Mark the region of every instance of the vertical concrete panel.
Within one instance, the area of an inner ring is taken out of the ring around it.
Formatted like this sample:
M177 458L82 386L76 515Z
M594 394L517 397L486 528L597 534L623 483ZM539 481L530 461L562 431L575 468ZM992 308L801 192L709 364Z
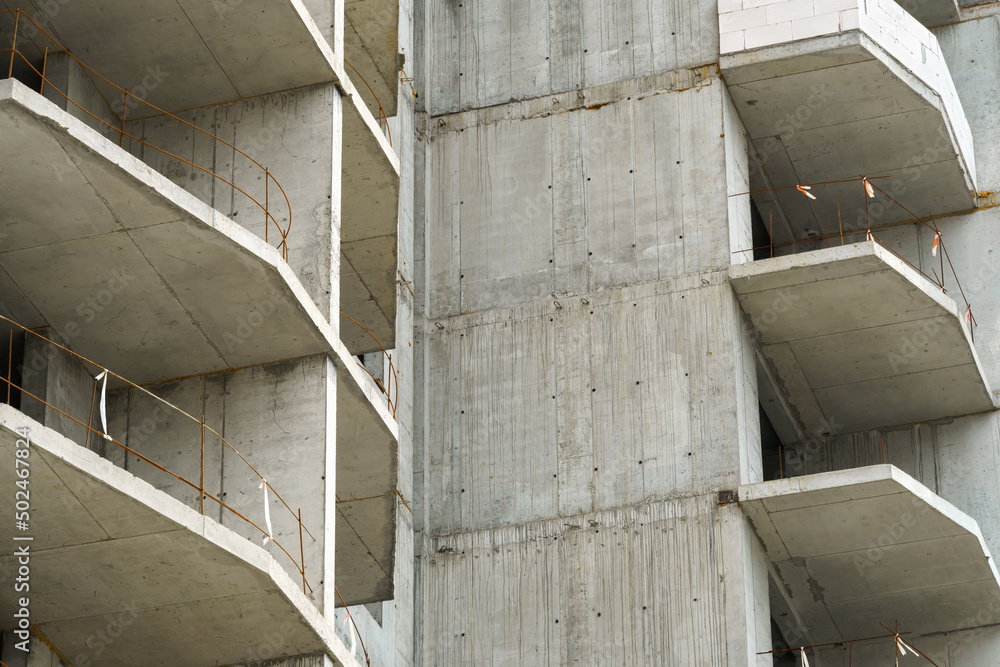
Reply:
M324 546L328 538L325 534L327 433L327 380L325 355L299 360L240 370L227 376L224 434L229 443L260 471L291 508L291 513L272 492L268 494L274 538L298 561L299 539L298 525L293 515L301 507L303 522L316 540L305 537L306 574L312 589L309 597L320 607L325 599L322 566L326 561ZM259 487L260 479L231 449L223 453L223 486L227 503L263 528L264 524L264 493ZM263 534L228 512L223 515L223 524L260 545ZM270 543L265 547L297 582L301 577L292 562L276 545Z
M710 0L612 0L505 0L499 3L438 2L429 10L428 31L429 109L432 116L518 100L715 62L718 58L718 22L717 3Z
M577 664L732 665L762 664L748 652L768 641L760 627L768 628L766 609L767 582L760 551L744 554L754 539L737 507L717 509L712 498L680 500L637 508L456 535L433 541L426 559L428 578L423 664ZM753 564L744 571L744 560Z

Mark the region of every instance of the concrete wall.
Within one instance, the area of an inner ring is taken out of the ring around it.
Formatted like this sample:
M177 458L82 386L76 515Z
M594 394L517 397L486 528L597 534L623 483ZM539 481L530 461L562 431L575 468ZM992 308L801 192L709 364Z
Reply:
M120 115L116 115L94 85L89 74L65 52L48 55L45 74L47 81L44 93L45 97L104 136L117 142L121 136L112 129L120 126Z
M339 313L339 275L340 183L341 110L339 94L333 85L320 85L182 113L179 117L237 147L269 170L285 192L291 205L291 225L288 240L289 263L323 314L335 323L340 319L329 315ZM171 118L160 117L129 123L129 132L147 142L219 175L246 192L246 196L213 175L134 141L126 147L152 167L262 238L265 234L265 212L248 197L267 205L283 229L289 226L288 208L273 180L265 191L264 171L228 146ZM277 246L280 239L272 222L267 234L271 245Z
M22 376L21 411L29 417L69 438L83 447L88 443L88 430L83 424L91 423L93 428L101 429L99 408L93 405L95 384L94 378L78 359L55 345L31 334L25 336L25 352ZM62 338L53 329L44 328L36 332L51 341L59 342ZM90 434L89 443L92 449L102 447L96 435ZM46 405L27 394L45 401Z
M628 3L551 2L443 3L423 6L422 102L428 117L417 164L417 224L418 305L414 444L418 664L627 664L770 664L754 655L771 640L764 552L736 506L719 506L718 492L762 477L755 370L750 334L727 282L734 249L750 245L749 201L728 196L748 190L747 134L712 63L717 59L717 4L710 2L653 3L640 9Z
M716 0L652 0L643 4L617 0L505 0L485 3L444 0L427 3L424 25L433 27L422 46L423 54L421 95L427 111L433 116L464 109L482 108L516 99L528 99L707 64L718 60L718 16Z
M199 420L204 413L206 425L214 429L251 463L296 512L301 507L303 522L314 537L305 536L306 575L313 590L310 596L321 610L333 593L324 589L325 563L332 564L334 489L335 479L326 480L327 459L335 456L335 416L326 407L335 403L336 380L331 362L323 355L157 385L151 388L156 395ZM201 425L135 388L113 391L108 409L111 435L133 450L198 485L201 474ZM258 488L261 480L237 454L206 429L205 444L205 489L265 530L263 489ZM198 510L198 490L117 447L109 457L132 473ZM300 559L298 523L272 492L268 494L274 537L296 560ZM260 545L263 534L212 500L205 499L205 514ZM282 550L271 543L266 547L296 581L302 577Z

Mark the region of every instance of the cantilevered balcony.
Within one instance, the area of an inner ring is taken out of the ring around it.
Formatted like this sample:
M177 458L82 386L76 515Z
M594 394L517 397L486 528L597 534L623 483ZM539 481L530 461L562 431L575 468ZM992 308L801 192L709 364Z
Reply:
M764 545L772 567L772 613L781 614L813 645L881 634L879 624L899 622L899 627L916 635L956 631L980 624L972 610L986 608L1000 595L998 574L976 522L910 476L889 464L745 485L738 488L739 503Z
M281 656L322 653L346 667L360 664L336 635L333 620L321 614L303 591L302 579L291 577L274 555L244 537L5 404L0 406L0 482L14 490L18 470L26 470L32 508L27 530L18 531L10 520L0 530L0 537L6 544L30 548L30 622L69 662L113 667L186 665L196 667L253 662ZM0 613L9 620L19 606L13 585L0 589ZM12 546L0 558L0 566L9 573L19 566ZM30 452L28 458L16 458L19 448ZM291 550L299 558L298 543Z
M312 17L300 0L137 4L118 0L81 0L59 6L57 13L0 11L0 53L4 72L44 94L60 108L139 157L184 188L257 233L268 229L273 243L279 229L297 228L299 234L287 242L294 248L310 247L314 234L328 235L331 222L339 222L341 249L341 310L368 328L387 349L395 345L397 211L399 192L399 160L386 135L384 119L370 109L317 24L331 17ZM304 169L311 164L304 155L293 155L284 143L270 154L282 156L261 179L256 173L254 147L269 146L284 126L301 124L294 116L259 127L247 119L226 121L232 126L215 127L212 114L200 114L196 110L218 104L220 109L247 99L322 84L336 84L344 122L313 137L320 169ZM358 53L359 71L375 68L368 81L382 81L378 99L394 110L396 69L383 62L396 48L397 19L382 3L358 1L356 21L367 34ZM274 214L274 226L257 225L255 206L244 194L270 209L283 199L277 182L297 183L308 192L330 189L333 181L341 185L324 228L316 231L317 205L294 196ZM379 349L362 329L345 325L345 344L355 354ZM232 211L221 205L222 178L247 191L232 198ZM318 272L316 265L293 255L289 260L298 273ZM315 285L310 294L319 305L330 286ZM303 185L303 172L309 172L316 187ZM336 179L325 172L331 165L342 170ZM227 135L228 142L217 141L215 135ZM357 82L367 96L369 85ZM17 4L3 0L0 8Z
M874 240L731 266L731 283L742 308L758 336L762 351L795 417L806 431L846 433L991 410L996 407L970 334L971 311L960 309L946 293L897 255ZM778 429L784 418L779 414L770 416ZM790 442L800 439L791 434L784 438Z
M753 141L761 169L752 169L752 191L793 183L806 184L855 179L860 175L890 177L880 183L883 189L897 196L905 193L911 209L921 215L967 210L976 206L976 175L972 135L938 40L920 22L891 0L843 0L803 3L720 1L721 68L729 91ZM776 241L813 236L829 221L838 222L837 202L858 202L856 183L835 185L820 201L808 200L792 190L754 195L764 219L774 218ZM954 0L921 0L921 16L931 24L957 15ZM841 221L845 229L857 229L868 221L863 207L844 205ZM908 217L892 209L879 218L881 224Z
M74 350L142 384L326 353L335 362L337 379L336 389L338 472L345 476L338 529L353 526L350 539L338 540L337 557L341 564L367 572L367 577L352 576L352 598L368 601L391 590L397 426L383 395L337 337L277 248L226 217L35 92L12 79L0 80L0 159L7 168L0 170L0 234L0 314L30 329L50 327Z

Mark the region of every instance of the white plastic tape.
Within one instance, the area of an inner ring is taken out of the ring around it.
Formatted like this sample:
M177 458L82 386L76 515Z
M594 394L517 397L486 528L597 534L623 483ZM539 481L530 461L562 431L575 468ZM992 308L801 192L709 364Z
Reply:
M262 542L265 545L272 539L273 533L270 516L269 507L269 502L267 489L268 485L265 479L262 481L259 487L264 490L264 513L267 530L267 534Z
M107 379L108 371L104 370L99 375L95 377L95 381L102 382L100 404L100 414L102 426L103 437L108 440L112 440L108 434L106 410L106 399Z
M806 653L804 648L800 648L800 655L802 667L809 667L809 662L807 658Z

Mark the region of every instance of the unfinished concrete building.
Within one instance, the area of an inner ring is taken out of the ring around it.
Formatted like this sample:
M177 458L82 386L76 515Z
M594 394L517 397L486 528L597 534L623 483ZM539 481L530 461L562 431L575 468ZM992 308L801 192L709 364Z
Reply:
M396 530L409 534L408 485L398 480L399 421L408 412L409 336L395 336L411 267L399 261L400 163L411 135L412 96L397 105L402 63L397 0L232 0L206 1L4 0L0 5L0 268L0 307L5 352L0 427L5 512L0 561L3 662L7 665L236 665L295 655L292 665L365 664L354 625L343 623L345 604L381 618L379 604L398 595Z
M30 604L21 605L18 555L0 555L1 660L7 665L600 665L941 665L983 667L1000 663L1000 581L991 554L1000 551L999 295L996 290L1000 171L1000 4L940 0L417 0L1 0L0 46L0 339L9 357L0 367L3 509L0 540L30 551ZM25 608L30 655L19 651Z
M805 647L811 665L888 665L901 647L900 665L931 664L896 642L895 633L940 665L982 666L1000 663L1000 587L991 555L1000 550L996 389L1000 387L997 221L1000 50L998 4L931 0L652 0L645 2L425 2L417 21L418 88L426 123L418 169L418 345L415 427L418 664L768 665L801 663L802 651L761 654L783 646Z

